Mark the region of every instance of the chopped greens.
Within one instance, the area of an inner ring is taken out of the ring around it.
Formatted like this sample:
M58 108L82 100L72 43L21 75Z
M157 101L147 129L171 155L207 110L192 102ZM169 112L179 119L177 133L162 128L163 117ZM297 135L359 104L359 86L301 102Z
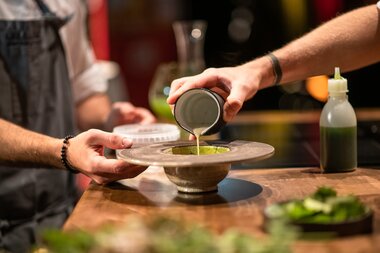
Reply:
M273 221L269 225L267 238L255 238L249 235L233 230L229 230L221 234L215 234L203 227L166 217L161 217L149 222L136 217L131 217L126 223L121 226L112 226L92 233L82 232L47 231L44 235L44 244L35 249L34 253L59 253L63 252L84 253L116 253L217 253L290 253L292 244L298 235L297 231L292 227L280 221Z
M346 196L338 196L334 189L327 187L320 187L315 193L301 200L294 200L269 206L266 210L266 215L271 218L284 218L293 222L300 223L317 223L321 224L328 223L338 223L360 219L370 211L363 203L361 203L358 197L352 195Z

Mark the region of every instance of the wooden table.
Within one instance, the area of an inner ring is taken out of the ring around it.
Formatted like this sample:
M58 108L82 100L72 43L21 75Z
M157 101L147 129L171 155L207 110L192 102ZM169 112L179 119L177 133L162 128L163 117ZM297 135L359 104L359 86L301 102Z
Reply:
M374 211L373 233L369 235L354 236L326 241L313 241L299 240L294 245L294 252L322 253L327 252L380 252L380 170L368 168L358 168L355 172L335 174L321 174L316 166L311 168L257 169L231 170L227 178L219 184L219 192L199 196L182 194L178 193L175 186L167 179L161 168L152 167L135 179L121 181L117 184L106 186L91 184L85 192L63 228L67 230L79 229L94 231L105 224L119 223L126 220L129 216L134 215L145 218L159 216L171 216L202 224L217 234L233 228L255 236L265 236L263 229L263 209L270 204L275 202L304 197L312 193L320 186L330 186L335 188L340 195L353 194L359 196L362 201L371 207ZM279 114L275 117L271 117L266 114L251 116L243 114L235 121L239 122L256 121L305 121L309 122L318 120L319 113L301 114ZM365 119L380 118L379 111L363 111L356 114Z
M64 230L81 229L93 231L105 224L114 223L119 223L131 215L135 215L146 218L161 215L178 217L204 225L217 233L233 228L257 236L263 235L263 218L262 211L269 204L295 198L301 198L315 191L318 186L333 186L339 194L355 194L365 203L369 205L375 212L374 227L374 233L370 235L355 236L327 241L298 241L294 246L295 252L380 252L380 171L375 169L359 168L355 172L340 174L321 174L317 168L306 168L237 170L231 171L228 177L220 184L218 193L210 194L197 197L193 195L185 195L177 193L175 186L170 183L160 168L152 168L146 173L133 180L124 180L119 184L108 186L101 186L93 184L86 190L72 214L65 225Z

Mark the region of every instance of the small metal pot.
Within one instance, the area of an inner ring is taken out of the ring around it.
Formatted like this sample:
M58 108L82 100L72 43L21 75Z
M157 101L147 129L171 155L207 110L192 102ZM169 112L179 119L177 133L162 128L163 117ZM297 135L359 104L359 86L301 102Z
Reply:
M178 125L185 130L194 135L194 129L199 128L203 129L200 135L211 135L217 133L226 123L223 118L223 113L224 99L217 93L211 90L203 88L194 88L196 89L191 89L182 94L177 100L174 106L174 117Z

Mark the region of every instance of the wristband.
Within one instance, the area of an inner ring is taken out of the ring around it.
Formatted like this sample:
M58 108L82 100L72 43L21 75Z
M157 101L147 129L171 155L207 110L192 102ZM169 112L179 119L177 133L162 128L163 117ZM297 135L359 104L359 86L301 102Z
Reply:
M69 135L64 138L63 143L61 150L61 159L62 163L67 170L71 172L76 174L80 172L79 171L70 165L67 159L67 155L66 152L68 148L69 144L69 139L73 138L75 136Z
M278 58L272 53L270 53L266 55L270 58L272 65L273 72L275 80L274 81L273 85L280 85L280 82L282 78L282 72L280 64Z

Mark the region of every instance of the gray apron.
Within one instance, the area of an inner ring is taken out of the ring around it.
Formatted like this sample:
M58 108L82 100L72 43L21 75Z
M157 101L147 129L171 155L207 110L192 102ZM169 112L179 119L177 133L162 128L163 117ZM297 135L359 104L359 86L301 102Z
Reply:
M66 135L75 133L74 114L71 87L68 74L63 46L59 36L58 30L69 19L63 20L54 15L41 0L35 0L41 10L42 16L40 20L24 21L13 21L0 20L0 118L7 120L30 130L52 136L62 138ZM28 252L31 245L36 242L38 233L43 229L49 227L61 227L72 208L76 199L75 181L73 175L65 171L50 168L36 167L12 167L0 164L0 250L5 249L12 252Z

